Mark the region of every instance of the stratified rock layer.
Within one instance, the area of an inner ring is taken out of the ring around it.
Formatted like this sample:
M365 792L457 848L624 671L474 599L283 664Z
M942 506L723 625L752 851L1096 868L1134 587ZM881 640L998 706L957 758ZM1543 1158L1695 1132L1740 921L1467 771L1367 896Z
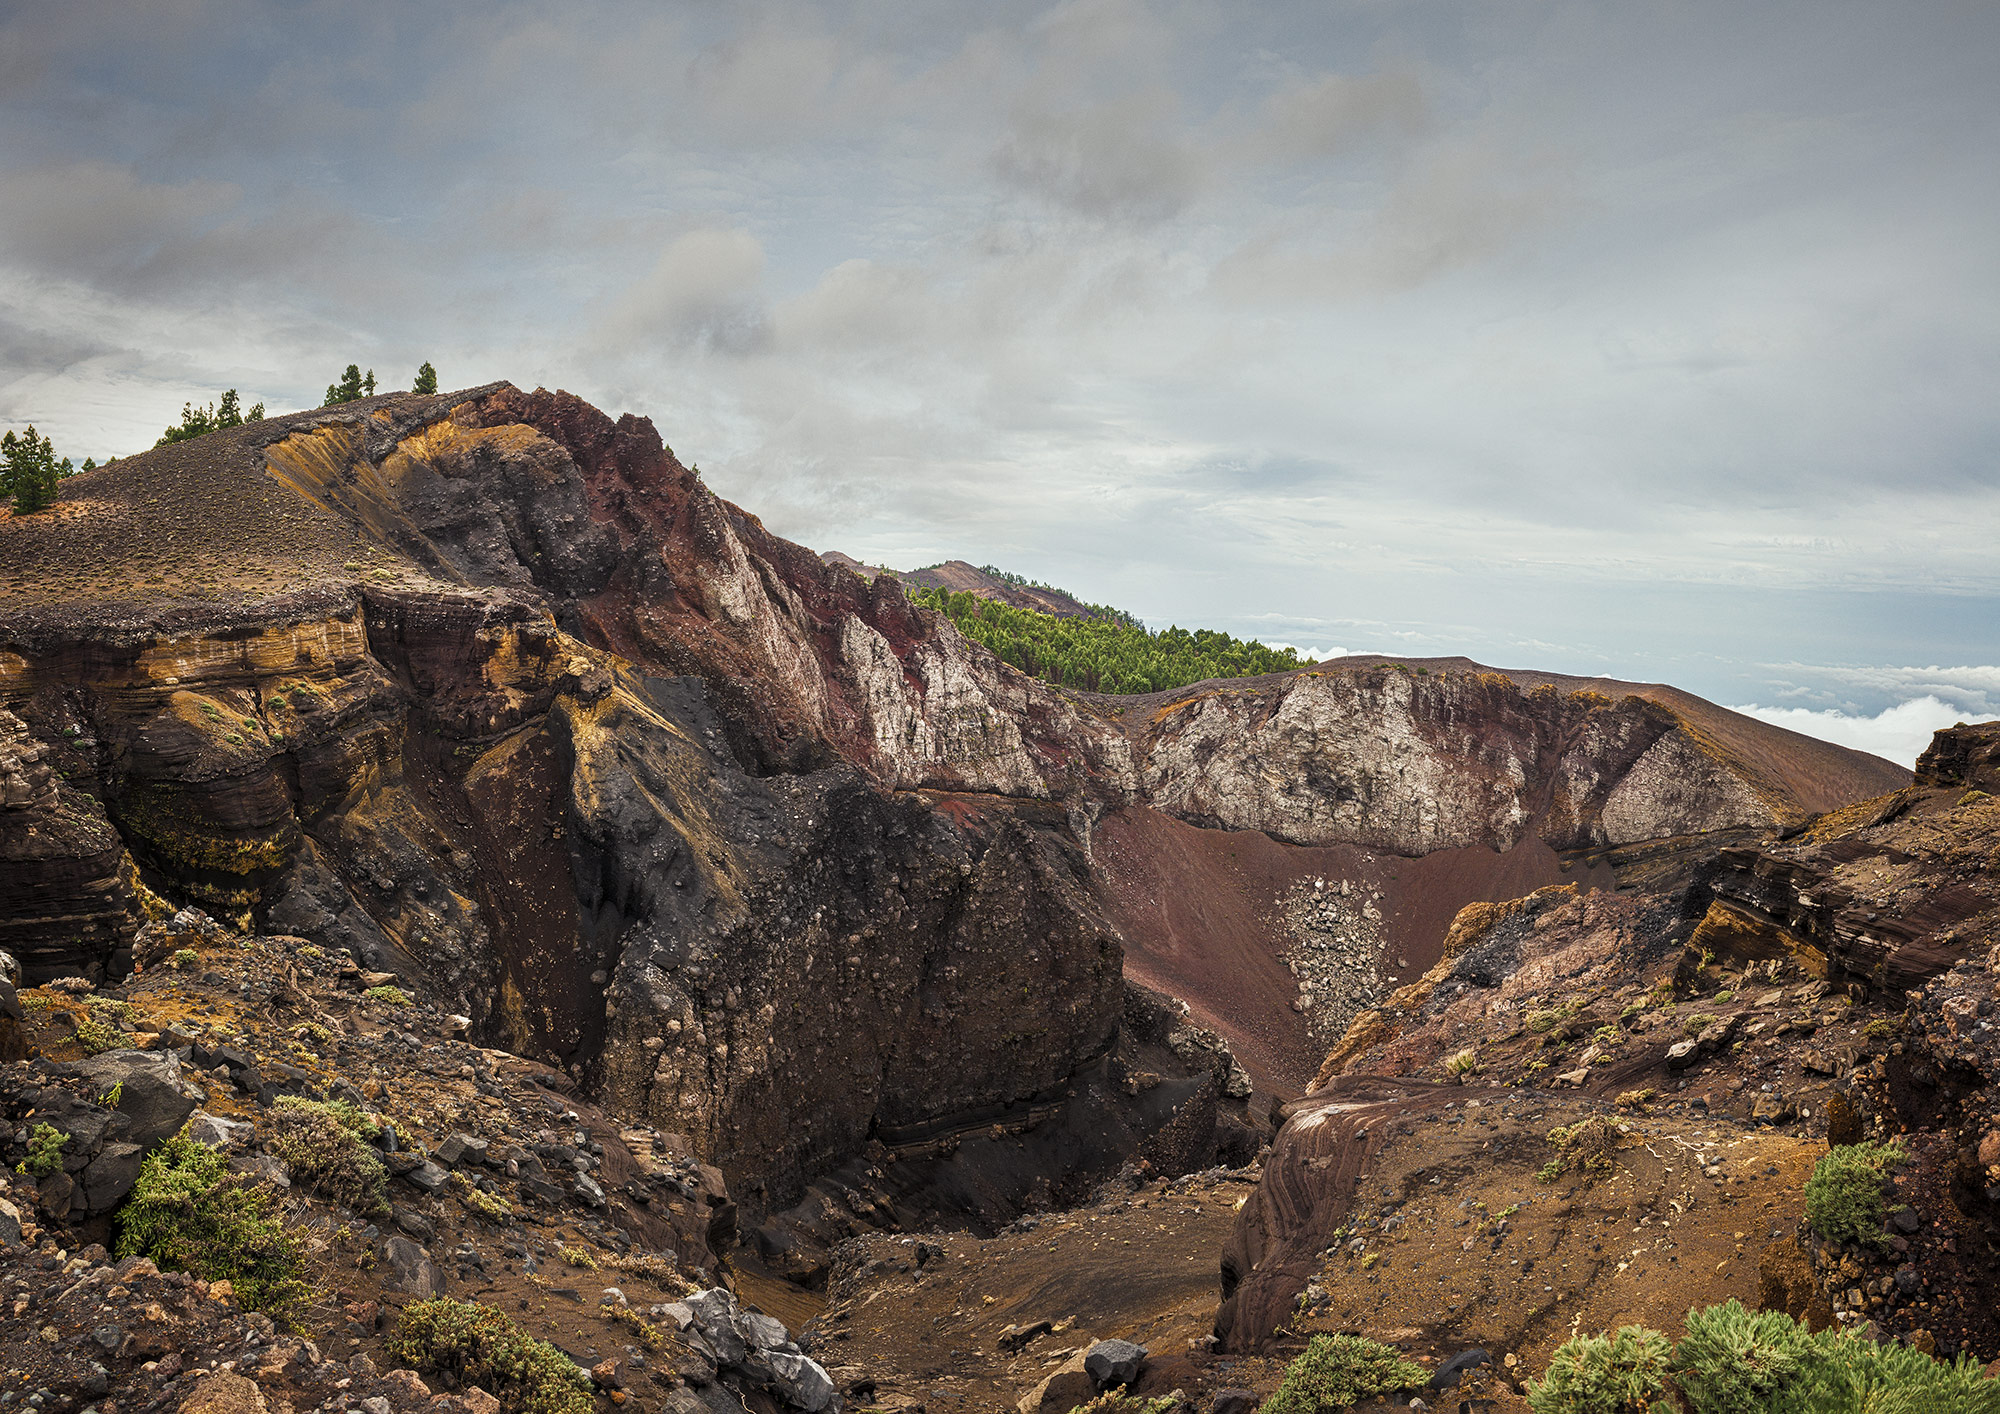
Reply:
M777 536L702 485L642 418L611 419L570 395L495 385L445 397L394 395L230 429L66 481L61 516L0 526L0 556L25 590L0 633L0 725L0 919L34 977L120 969L142 901L154 893L354 954L418 980L507 1047L561 1063L614 1103L674 1127L781 1208L880 1134L937 1132L1086 1086L1122 1034L1121 922L1137 915L1094 869L1092 832L1107 811L1149 810L1191 827L1263 833L1277 850L1339 847L1405 856L1509 850L1515 883L1552 883L1556 852L1798 821L1815 809L1901 784L1895 768L1726 714L1667 690L1373 659L1136 699L1082 698L1012 671L882 577L869 581ZM1197 1019L1228 1020L1214 998L1195 997Z

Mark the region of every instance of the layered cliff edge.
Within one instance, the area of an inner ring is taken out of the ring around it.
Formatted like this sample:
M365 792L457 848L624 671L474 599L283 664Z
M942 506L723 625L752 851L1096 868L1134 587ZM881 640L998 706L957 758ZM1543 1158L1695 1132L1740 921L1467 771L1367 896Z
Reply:
M918 1196L879 1176L898 1153L948 1158L965 1136L1122 1132L1122 1153L1178 1123L1209 1136L1243 1089L1226 1051L1198 1039L1198 1022L1231 1040L1263 1083L1295 1087L1311 1072L1313 993L1273 903L1313 879L1361 877L1362 948L1421 969L1461 902L1516 893L1652 842L1787 827L1909 779L1887 763L1752 722L1664 688L1496 672L1459 660L1342 659L1300 672L1123 700L1060 692L1011 670L889 584L828 565L707 490L641 418L610 418L569 395L498 384L438 398L401 394L248 424L70 479L53 514L0 523L0 939L35 979L121 973L142 919L182 900L418 978L495 1044L565 1066L607 1104L685 1134L762 1213L803 1204L772 1241L932 1205L992 1218L1036 1200L1048 1166L1084 1161L1065 1140L993 1191L953 1179ZM1227 885L1200 895L1156 865L1167 836ZM1126 969L1184 1004L1134 999ZM1217 965L1214 937L1241 955Z

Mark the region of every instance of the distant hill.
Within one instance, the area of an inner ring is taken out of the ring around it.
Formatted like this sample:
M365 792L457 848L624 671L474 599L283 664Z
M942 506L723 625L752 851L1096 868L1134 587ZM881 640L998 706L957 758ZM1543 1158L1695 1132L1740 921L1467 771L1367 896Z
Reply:
M1149 629L1136 616L1110 606L1085 603L1063 590L998 568L954 560L905 573L867 565L839 552L826 552L821 559L870 578L891 573L907 587L912 601L945 614L964 636L985 646L1008 664L1060 687L1113 694L1140 694L1169 690L1204 680L1251 677L1308 666L1292 649L1275 649L1213 630Z
M840 552L831 550L820 557L827 563L843 566L871 580L879 573L890 573L910 587L961 593L1050 616L1100 619L1137 624L1136 618L1108 606L1091 605L1056 587L1032 581L991 566L977 567L963 560L954 560L912 571L897 571L878 566L870 566Z

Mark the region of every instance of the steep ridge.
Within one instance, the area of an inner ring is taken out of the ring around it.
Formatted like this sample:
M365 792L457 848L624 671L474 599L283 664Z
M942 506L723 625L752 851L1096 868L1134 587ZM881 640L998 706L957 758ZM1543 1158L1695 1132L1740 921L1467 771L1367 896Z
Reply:
M802 1202L813 1212L772 1230L773 1251L944 1205L993 1222L1034 1195L1038 1174L961 1201L951 1179L810 1185L910 1146L945 1164L941 1138L977 1125L1103 1125L1123 1105L1132 1135L1192 1124L1175 1161L1197 1162L1232 1130L1229 1059L1161 1023L1179 1044L1135 1040L1121 959L1234 1035L1271 1029L1267 1085L1303 1081L1309 1005L1278 1026L1214 967L1172 968L1161 951L1200 952L1205 923L1172 944L1098 858L1147 853L1148 830L1217 844L1253 832L1260 876L1230 922L1246 955L1284 945L1260 917L1309 880L1359 879L1388 928L1365 946L1409 968L1458 902L1549 880L1569 853L1799 822L1844 780L1900 785L1888 764L1608 683L1577 688L1462 666L1343 659L1311 671L1119 700L1059 692L1009 669L890 584L829 565L708 491L641 418L611 419L572 396L499 385L440 398L395 395L235 428L72 480L48 522L0 522L0 562L24 592L0 626L0 701L26 728L7 727L0 907L34 977L117 972L137 922L180 900L396 969L473 1017L480 1036L566 1067L608 1103L686 1134L762 1215ZM1057 1142L1045 1164L1117 1162Z

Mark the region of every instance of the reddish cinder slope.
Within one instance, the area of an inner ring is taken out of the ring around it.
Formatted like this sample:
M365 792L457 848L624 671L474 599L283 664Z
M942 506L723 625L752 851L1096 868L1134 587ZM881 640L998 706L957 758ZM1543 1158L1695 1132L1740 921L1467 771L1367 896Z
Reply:
M1093 831L1092 850L1101 897L1126 942L1126 975L1188 1002L1198 1023L1223 1035L1260 1090L1283 1095L1302 1093L1326 1050L1309 1035L1305 1017L1292 1006L1300 987L1283 960L1290 944L1280 907L1287 892L1318 879L1333 887L1343 880L1381 891L1384 943L1378 966L1391 982L1417 977L1437 960L1449 921L1469 901L1514 899L1550 883L1609 884L1610 870L1568 866L1535 835L1505 853L1479 848L1442 850L1413 860L1351 846L1307 847L1284 844L1258 832L1203 830L1144 806L1109 814Z

